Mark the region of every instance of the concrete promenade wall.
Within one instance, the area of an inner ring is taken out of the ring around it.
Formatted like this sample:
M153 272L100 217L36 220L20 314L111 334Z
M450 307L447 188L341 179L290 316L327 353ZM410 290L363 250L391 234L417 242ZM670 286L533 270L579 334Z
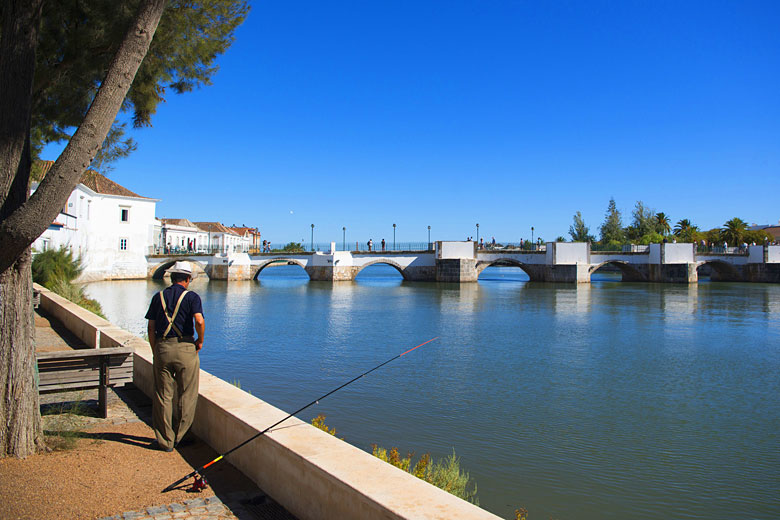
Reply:
M33 284L34 288L40 292L40 307L46 312L58 320L89 348L99 348L113 345L108 345L108 340L103 340L103 331L122 330L106 320L38 284Z
M329 519L450 519L498 520L496 516L400 470L294 417L230 455L226 459L300 520ZM288 415L284 412L208 373L201 370L199 396L193 432L219 452L223 453ZM90 338L100 330L100 347L123 346L135 347L133 383L150 397L153 392L152 351L147 342L37 285L41 293L42 306L79 337Z

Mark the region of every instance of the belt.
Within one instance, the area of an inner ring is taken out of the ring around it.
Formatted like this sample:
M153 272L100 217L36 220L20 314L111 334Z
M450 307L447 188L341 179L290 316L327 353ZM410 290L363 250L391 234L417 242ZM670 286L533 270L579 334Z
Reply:
M161 341L174 340L175 340L181 343L182 342L194 343L195 338L193 337L195 336L185 336L181 337L175 336L164 337L160 336L156 336L157 339Z

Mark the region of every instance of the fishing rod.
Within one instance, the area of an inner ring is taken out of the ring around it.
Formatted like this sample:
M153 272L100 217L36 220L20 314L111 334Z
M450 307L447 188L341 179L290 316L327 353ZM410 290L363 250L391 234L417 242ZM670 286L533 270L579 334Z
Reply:
M173 490L177 486L193 476L196 479L192 489L198 490L206 488L206 483L201 474L205 469L221 460L228 455L269 431L283 422L341 389L356 381L364 376L405 355L420 347L440 338L437 336L400 354L395 356L367 371L316 399L280 420L241 443L171 484L161 491L164 493Z

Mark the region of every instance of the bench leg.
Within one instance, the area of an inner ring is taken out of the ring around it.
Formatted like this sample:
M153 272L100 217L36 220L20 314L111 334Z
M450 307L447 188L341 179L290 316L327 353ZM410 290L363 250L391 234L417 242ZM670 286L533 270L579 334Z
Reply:
M100 373L99 396L99 413L101 418L107 418L107 389L109 381L109 370L108 359L102 356L100 364Z

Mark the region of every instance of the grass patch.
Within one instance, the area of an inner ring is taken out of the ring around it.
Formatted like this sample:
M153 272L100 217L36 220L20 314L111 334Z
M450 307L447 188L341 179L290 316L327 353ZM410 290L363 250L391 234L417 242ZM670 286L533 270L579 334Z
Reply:
M84 437L83 430L87 423L86 417L96 417L96 413L80 399L75 401L45 405L41 406L41 412L44 429L45 442L49 448L56 451L69 450L75 447L78 439Z
M239 379L234 379L230 381L231 385L239 389L243 390L252 396L252 392L248 390L244 390Z

